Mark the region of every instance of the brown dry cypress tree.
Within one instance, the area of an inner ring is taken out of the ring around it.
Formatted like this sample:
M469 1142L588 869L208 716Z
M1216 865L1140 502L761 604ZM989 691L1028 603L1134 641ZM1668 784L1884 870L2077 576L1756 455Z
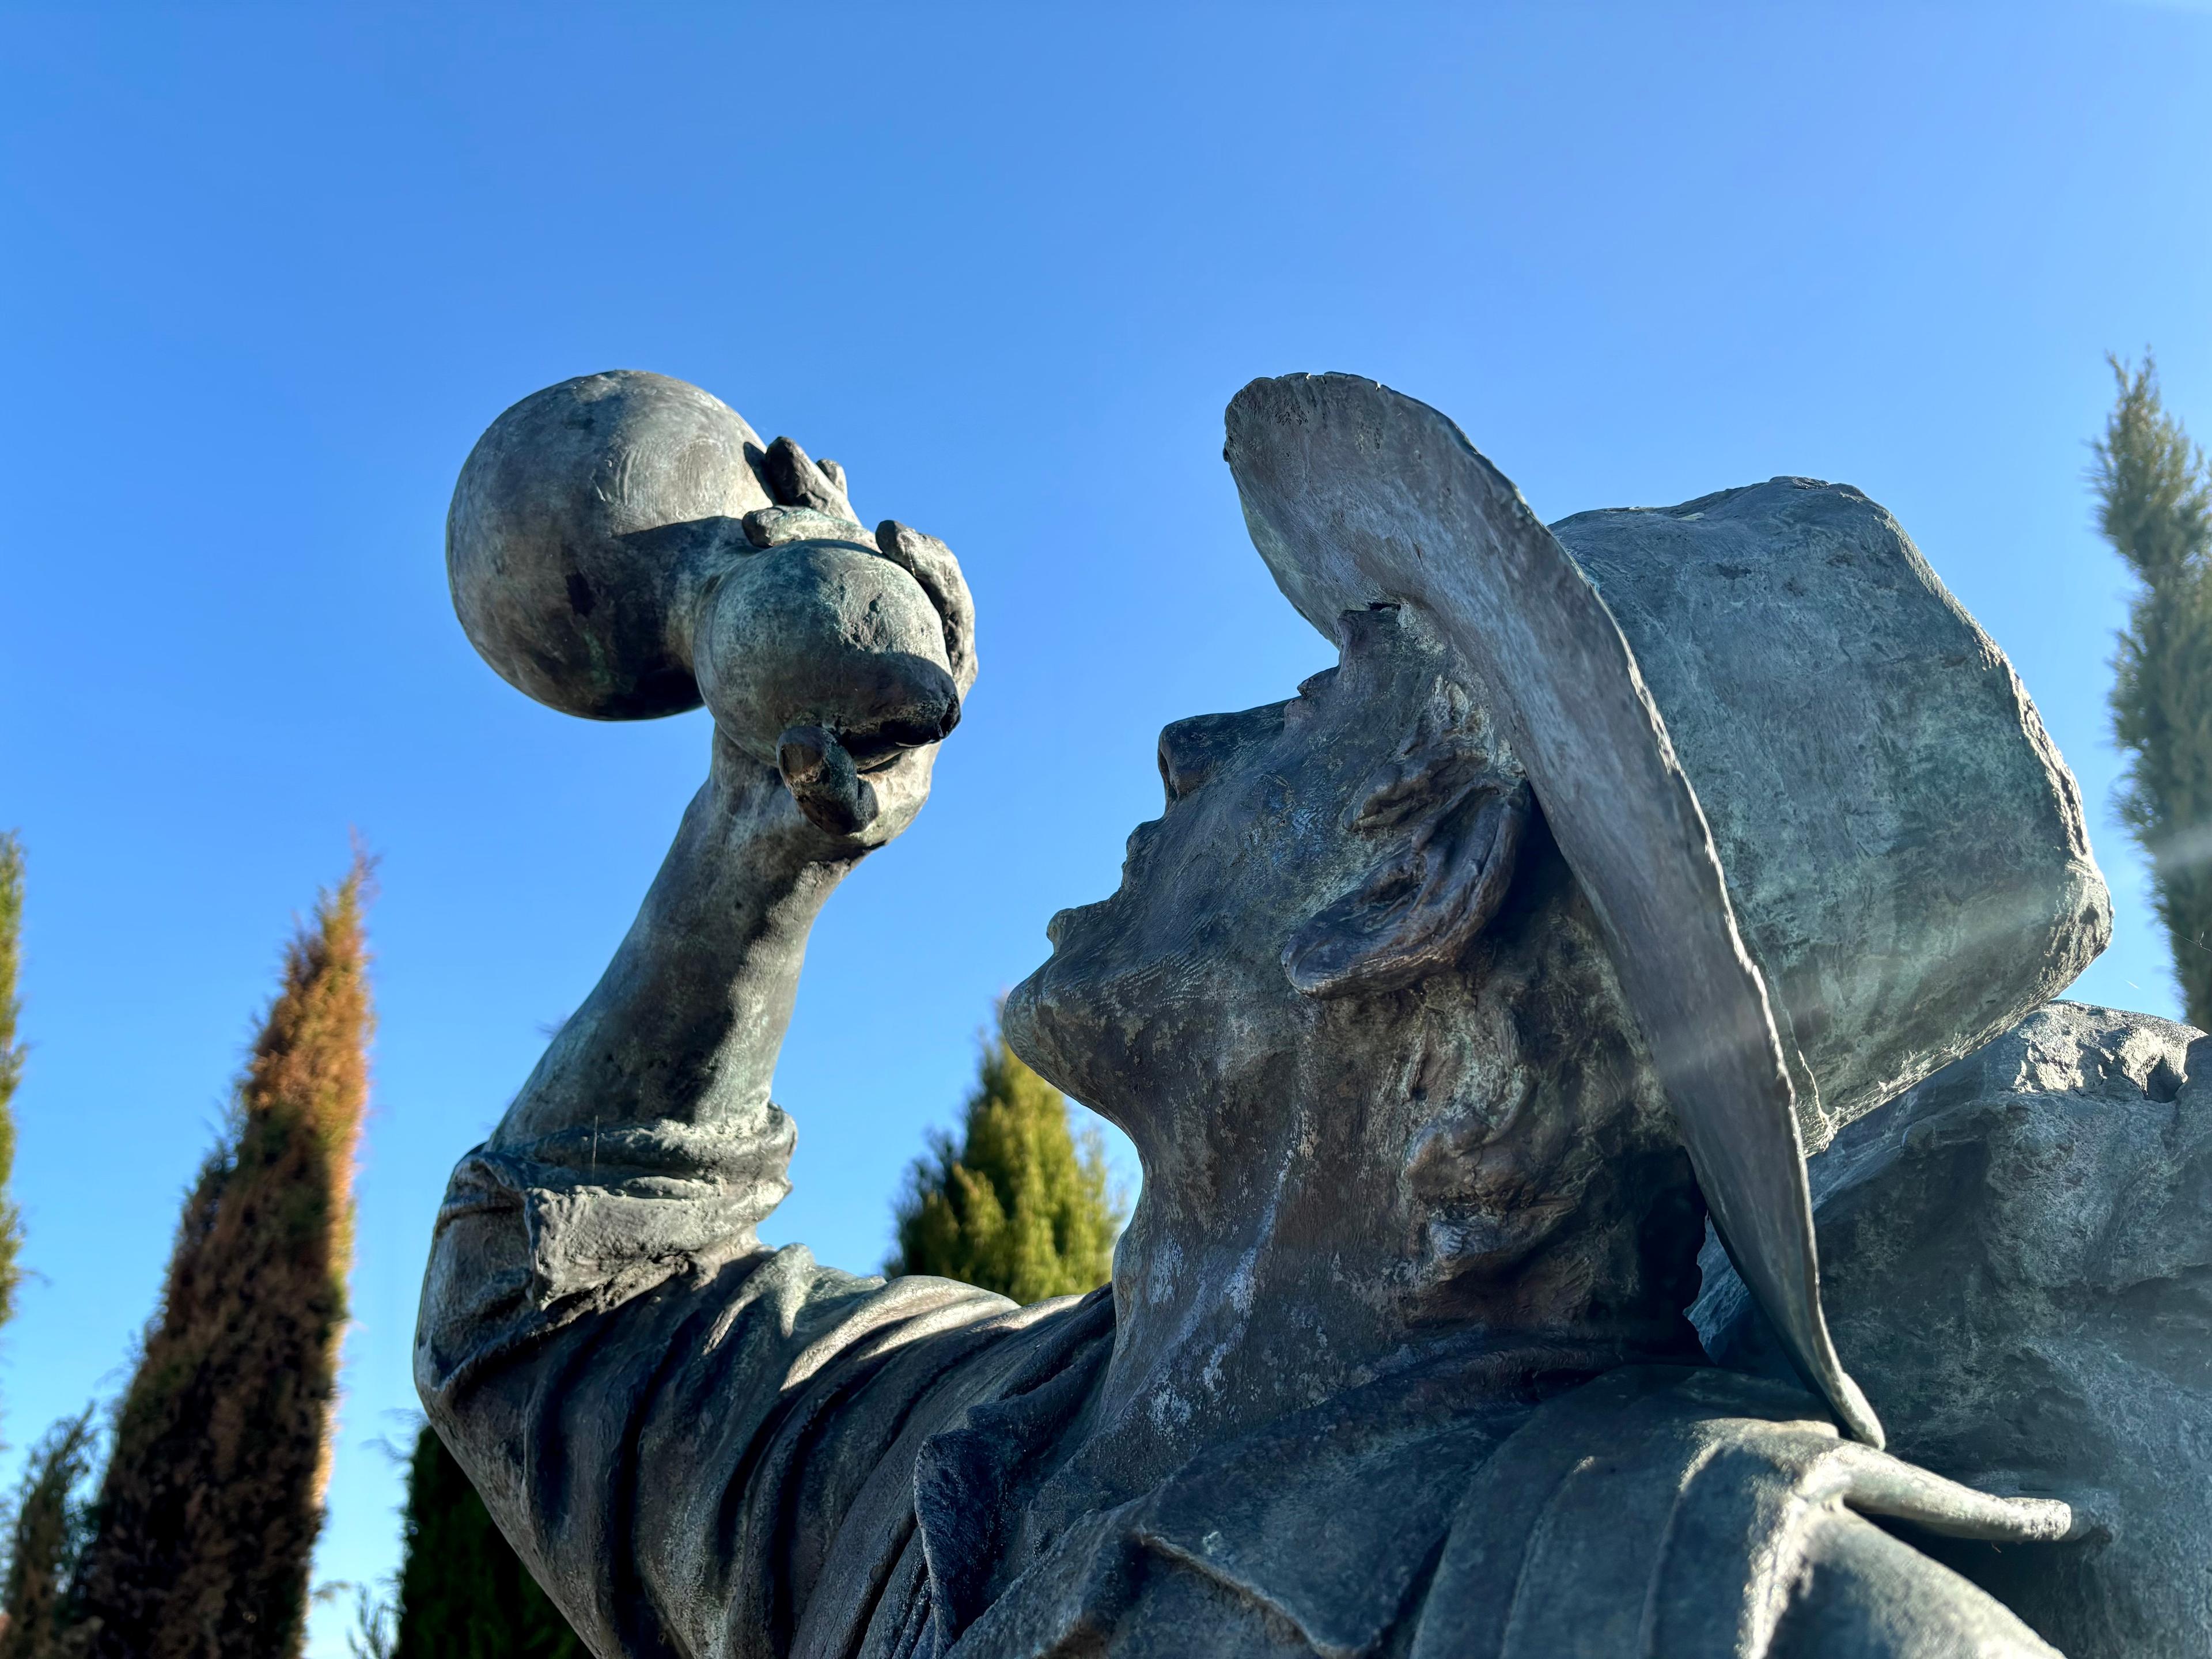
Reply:
M2099 526L2136 579L2128 624L2119 635L2112 702L2116 740L2130 759L2118 810L2150 860L2154 906L2167 931L2189 1024L2212 1028L2212 464L2162 404L2154 368L2148 356L2135 372L2112 359L2118 394L2102 440L2094 446Z
M351 1241L353 1167L367 1094L366 1045L372 1021L362 920L367 869L361 860L287 947L281 985L236 1089L232 1121L187 1198L159 1313L115 1419L112 1451L77 1577L77 1637L93 1659L293 1659L302 1645L312 1551L320 1526Z

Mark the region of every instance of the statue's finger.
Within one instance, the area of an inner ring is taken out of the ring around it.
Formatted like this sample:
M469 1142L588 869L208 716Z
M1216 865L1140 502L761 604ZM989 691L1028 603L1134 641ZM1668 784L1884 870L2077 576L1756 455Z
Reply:
M764 453L763 471L771 490L781 506L808 507L842 520L851 520L853 512L842 483L842 468L836 480L790 438L779 436Z
M876 793L867 780L860 776L852 757L831 733L821 726L799 726L785 731L778 744L778 770L803 814L817 827L832 835L846 837L860 833L876 817L878 808Z
M885 556L911 574L930 598L943 623L948 658L958 691L964 697L976 677L978 665L975 646L975 616L973 601L957 559L945 544L895 520L886 520L878 527L875 542Z
M744 537L754 548L763 550L806 541L835 541L867 546L867 533L852 520L807 506L773 506L746 512L741 521Z

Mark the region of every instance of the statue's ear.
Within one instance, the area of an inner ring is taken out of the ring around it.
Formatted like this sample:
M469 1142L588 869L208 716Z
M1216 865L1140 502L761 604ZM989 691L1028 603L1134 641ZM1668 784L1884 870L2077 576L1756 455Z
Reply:
M1533 806L1526 781L1490 772L1471 779L1452 779L1449 769L1401 778L1372 794L1352 827L1380 833L1388 850L1360 885L1312 917L1285 946L1283 961L1293 986L1319 997L1399 989L1455 964L1496 913L1510 885L1524 830Z

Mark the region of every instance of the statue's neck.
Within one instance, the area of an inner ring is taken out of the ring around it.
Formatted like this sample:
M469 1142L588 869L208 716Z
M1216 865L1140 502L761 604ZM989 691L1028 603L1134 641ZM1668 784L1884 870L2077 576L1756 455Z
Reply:
M1398 1169L1359 1167L1294 1121L1264 1154L1227 1164L1216 1147L1204 1159L1147 1157L1146 1193L1115 1253L1115 1352L1085 1424L1085 1462L1127 1494L1146 1490L1201 1449L1441 1352L1495 1353L1494 1385L1501 1394L1517 1389L1529 1368L1596 1370L1643 1360L1696 1360L1695 1337L1685 1317L1684 1262L1692 1262L1703 1224L1654 1255L1645 1206L1562 1205L1559 1225L1505 1269L1438 1285L1424 1283Z
M1368 1295L1320 1270L1306 1242L1285 1237L1278 1216L1261 1216L1235 1233L1173 1228L1141 1204L1115 1255L1115 1348L1091 1418L1093 1438L1111 1448L1110 1463L1132 1492L1146 1489L1203 1449L1367 1381L1407 1347Z

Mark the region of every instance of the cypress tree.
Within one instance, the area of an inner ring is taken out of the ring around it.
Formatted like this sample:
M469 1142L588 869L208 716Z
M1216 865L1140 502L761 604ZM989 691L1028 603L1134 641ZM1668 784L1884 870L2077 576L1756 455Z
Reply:
M403 1561L398 1584L398 1629L392 1659L589 1659L588 1651L499 1532L467 1477L432 1428L421 1430L409 1469Z
M996 1031L984 1043L976 1085L966 1104L960 1144L943 1132L933 1132L928 1152L912 1165L896 1210L896 1253L887 1265L889 1273L927 1273L964 1280L1024 1304L1092 1290L1110 1278L1113 1244L1125 1215L1109 1186L1103 1145L1095 1129L1073 1136L1064 1097L1018 1059Z
M0 835L0 1326L11 1316L21 1275L19 1259L22 1232L19 1213L8 1195L15 1149L15 1127L11 1103L22 1071L23 1052L16 1039L24 861L19 837L13 831Z
M2154 906L2168 933L2189 1024L2212 1028L2212 467L2178 421L2164 411L2154 363L2148 356L2136 371L2112 359L2119 393L2101 440L2093 446L2099 526L2136 580L2127 626L2119 635L2111 704L2115 737L2130 762L2118 803L2121 815L2150 860Z
M79 1493L91 1471L94 1441L90 1407L81 1416L57 1422L31 1454L9 1519L7 1565L0 1599L4 1604L4 1624L0 1626L0 1659L62 1659L68 1631L69 1589L87 1529L87 1505Z
M367 868L361 860L286 949L281 984L236 1088L230 1122L187 1198L159 1310L114 1420L112 1450L76 1581L77 1637L93 1659L293 1659L302 1645L312 1551L320 1525L351 1239L353 1166L367 1093L366 1047L372 1019L362 918Z

